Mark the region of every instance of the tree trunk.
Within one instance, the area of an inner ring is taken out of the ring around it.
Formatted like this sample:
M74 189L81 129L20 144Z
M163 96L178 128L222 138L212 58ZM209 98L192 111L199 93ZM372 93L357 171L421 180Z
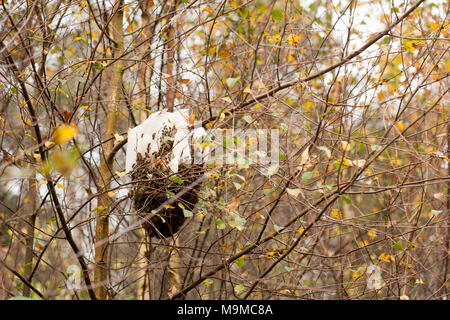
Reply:
M36 210L36 206L37 192L35 182L35 176L28 179L29 188L28 195L28 201L26 204L24 212L26 222L25 227L26 236L25 243L25 249L24 278L29 280L33 269L33 255L34 233L36 217L37 213ZM23 292L23 296L30 297L31 293L30 288L24 284ZM34 169L33 172L34 175Z
M150 91L151 87L150 83L152 78L154 61L152 58L150 51L151 51L152 30L151 23L152 14L151 9L154 5L153 1L147 1L145 0L140 2L140 6L142 13L142 33L141 31L142 39L145 42L142 47L143 49L144 57L140 67L139 74L139 104L147 109L151 103L150 96ZM147 110L141 109L139 113L139 122L142 123L147 117ZM148 72L149 76L147 77Z
M167 91L166 104L168 112L173 112L174 107L175 93L175 85L174 64L175 46L175 29L176 21L173 21L177 5L177 0L173 0L174 2L170 9L170 16L168 29L167 34L167 53L166 68L167 78L166 83Z
M99 170L99 186L98 209L97 213L95 242L105 242L95 247L95 263L96 263L94 275L96 289L95 290L98 299L107 299L108 267L108 247L109 243L105 240L109 237L109 199L107 191L110 187L112 172L113 157L110 156L114 146L114 138L103 144L103 151L102 158ZM110 97L107 109L106 129L103 137L105 140L112 137L116 131L117 119L122 82L124 63L120 56L124 53L123 40L123 0L117 0L114 7L114 16L111 23L111 29L112 38L115 42L113 50L114 58L118 60L111 66L112 70L111 84L109 89Z

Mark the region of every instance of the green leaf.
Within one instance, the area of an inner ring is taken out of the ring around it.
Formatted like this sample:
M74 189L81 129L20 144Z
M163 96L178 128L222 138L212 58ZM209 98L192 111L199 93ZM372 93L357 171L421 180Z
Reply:
M284 18L283 12L281 10L277 9L273 9L271 15L272 19L276 21L281 20Z
M179 177L175 175L176 176L172 176L171 175L170 180L173 182L180 185L184 183L184 180Z
M396 250L400 251L404 251L404 249L400 241L396 242L394 246Z
M226 81L227 86L231 89L232 89L235 84L240 80L240 77L236 77L234 78L227 78Z
M243 118L247 123L251 123L253 120L251 116L249 115L244 116Z
M371 149L374 151L378 151L382 149L382 147L378 145L371 145Z
M312 130L311 129L310 124L311 123L307 122L305 124L305 129L308 131Z
M234 261L235 264L240 268L244 265L244 261L245 257L244 255Z
M185 209L183 211L184 216L187 217L192 217L193 215L192 211Z
M432 216L435 216L433 217L440 215L438 214L442 213L442 210L431 210L431 212L430 212Z
M244 8L239 11L239 12L242 18L246 19L248 16L249 15L249 11L247 7Z
M219 219L216 220L216 225L217 229L221 230L225 229L226 225L224 221L223 220L219 218Z
M246 219L238 216L237 215L234 219L230 219L228 220L228 224L233 228L235 228L239 230L239 231L243 231L244 230L244 226L246 222Z
M415 249L416 245L415 244L411 242L407 242L407 244L411 249Z
M352 200L348 197L346 196L342 196L342 200L348 204L352 204Z
M84 83L86 82L86 79L83 77L80 76L76 78L79 82Z
M280 232L278 231L282 230L283 227L276 224L273 225L276 232Z
M236 224L236 228L240 231L242 231L244 228L245 222L246 224L246 219L241 217L236 217L235 220Z
M306 171L308 172L304 172L302 175L302 181L305 182L311 178L313 173L310 171Z
M238 294L244 290L244 286L240 284L234 287L234 289L235 293Z
M286 192L290 195L294 197L297 197L300 193L301 190L297 188L298 189L294 189L286 188Z

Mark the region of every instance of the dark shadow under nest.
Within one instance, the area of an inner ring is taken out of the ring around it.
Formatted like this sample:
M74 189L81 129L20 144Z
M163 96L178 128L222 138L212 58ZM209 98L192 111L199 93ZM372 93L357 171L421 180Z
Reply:
M183 208L187 210L192 211L198 199L199 184L189 190L169 205L167 205L161 210L152 216L151 213L159 207L171 197L188 187L194 182L204 173L204 169L202 165L194 164L179 164L178 172L174 173L169 168L170 158L172 154L174 130L165 130L162 136L164 137L158 152L150 155L148 151L144 156L138 154L131 173L131 177L133 181L133 186L131 196L133 200L134 208L139 216L144 217L149 215L152 217L145 222L144 221L143 226L149 237L165 238L170 237L179 231L186 219ZM193 153L193 149L191 145L191 156Z

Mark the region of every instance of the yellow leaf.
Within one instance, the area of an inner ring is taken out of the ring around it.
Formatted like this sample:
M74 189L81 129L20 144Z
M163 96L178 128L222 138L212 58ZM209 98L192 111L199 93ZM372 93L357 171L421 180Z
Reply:
M56 184L58 188L65 189L67 188L63 185L59 183Z
M91 211L93 212L103 210L105 209L105 207L101 205L100 205L96 207Z
M280 35L276 34L272 36L273 40L276 42L282 41L281 40L281 39Z
M347 150L349 146L349 142L345 141L341 141L341 146L344 151L345 151Z
M255 105L254 104L253 109L260 109L261 107L261 105L259 103Z
M203 8L203 10L213 15L214 15L214 11L210 8L206 6L206 7Z
M195 116L196 115L192 114L189 116L188 123L192 125L193 125L195 121Z
M369 245L369 242L366 240L364 240L358 243L359 248L360 247L363 247Z
M430 28L434 31L437 31L439 28L440 27L439 24L435 23L430 21L429 24Z
M296 231L298 234L302 234L303 233L305 229L304 228L300 228ZM306 237L308 236L308 232L305 232L303 236Z
M374 229L370 229L367 233L370 238L373 239L377 237L377 231Z
M392 262L393 258L392 256L386 253L382 253L379 257L379 259L389 263Z
M308 101L305 101L304 106L304 110L307 112L309 112L314 104L314 102L310 100L306 100Z
M415 40L405 40L404 45L404 46L407 52L408 51L413 51L417 49L418 49L418 42Z
M114 135L116 141L119 142L123 141L124 139L124 137L116 133Z
M401 122L396 123L395 125L398 130L403 131L405 127L405 125Z
M67 97L69 96L60 88L57 89L57 90Z
M230 52L224 49L220 49L218 52L219 56L223 58L226 58L230 56L232 54L228 53Z
M170 205L166 205L165 208L166 209L173 209L176 208Z
M178 206L183 210L185 210L185 206L180 202L178 202Z
M47 181L45 180L40 180L37 182L32 184L31 186L38 185L48 184L47 183Z
M395 165L401 165L402 162L401 159L398 158L394 156L391 158L391 163Z
M117 191L115 192L111 191L107 193L108 195L108 197L112 197L119 192Z
M295 34L290 34L287 39L287 41L290 45L295 46L298 44L301 38L301 37Z
M74 37L73 42L75 42L80 40L83 38L80 36L75 38Z
M227 103L232 103L232 101L230 97L227 96L225 97L220 98L224 101L229 102Z
M334 218L341 219L342 217L341 211L338 209L333 209L331 213L331 214Z
M416 279L415 284L424 284L424 281L421 279Z
M120 171L115 171L115 172L118 177L122 177L125 176L126 172L125 171L119 172Z
M134 21L127 27L127 31L130 32L132 32L136 29L137 25L135 21Z
M78 128L74 124L66 125L68 124L63 124L56 128L56 129L53 135L53 140L57 145L61 145L66 143L68 142L76 136L78 132Z
M34 152L33 155L33 156L37 162L40 162L41 160L41 156L38 152Z
M365 270L365 268L363 267L359 267L352 275L352 279L355 281L360 278L363 274Z

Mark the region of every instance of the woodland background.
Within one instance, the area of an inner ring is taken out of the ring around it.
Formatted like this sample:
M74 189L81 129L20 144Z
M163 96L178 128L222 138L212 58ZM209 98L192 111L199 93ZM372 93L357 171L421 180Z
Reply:
M0 299L18 298L57 299L447 299L449 295L450 133L449 113L450 35L449 2L441 0L398 1L318 0L298 1L98 0L0 0ZM264 175L260 166L222 165L202 182L200 200L180 232L170 239L149 241L140 227L129 228L137 220L129 195L132 182L124 172L126 130L142 122L152 111L190 108L190 121L199 120L209 129L278 129L280 133L280 165Z

